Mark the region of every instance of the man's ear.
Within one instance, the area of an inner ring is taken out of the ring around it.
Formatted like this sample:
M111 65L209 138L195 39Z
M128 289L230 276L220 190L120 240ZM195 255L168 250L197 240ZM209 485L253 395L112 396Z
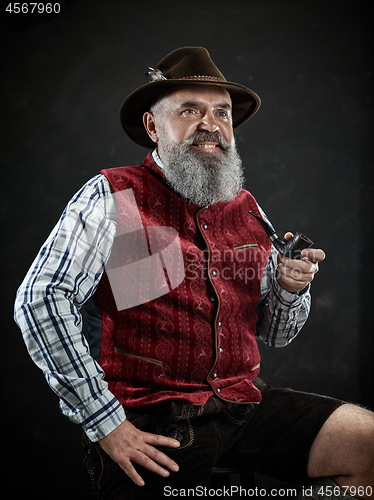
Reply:
M145 112L143 116L143 123L146 130L149 136L153 142L158 143L158 136L156 128L155 118L153 114L150 112Z

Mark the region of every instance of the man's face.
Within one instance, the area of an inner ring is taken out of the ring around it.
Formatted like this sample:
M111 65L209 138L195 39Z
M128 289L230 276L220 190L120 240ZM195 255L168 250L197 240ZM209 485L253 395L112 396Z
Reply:
M163 164L163 170L167 181L173 190L189 202L202 206L207 206L222 202L227 202L235 198L242 187L244 181L241 161L236 149L232 126L231 100L227 91L219 87L198 85L185 87L164 97L144 115L144 124L149 135L158 147L158 152Z
M231 145L233 141L232 114L231 98L228 92L221 87L197 85L199 86L187 86L175 91L163 98L160 104L162 108L162 133L166 134L168 142L174 145L178 145L200 130L209 133L218 132ZM217 153L222 149L218 141L214 140L195 141L190 149L208 154ZM161 124L156 119L153 137L151 137L155 142L159 142ZM159 154L162 159L162 151L159 144Z

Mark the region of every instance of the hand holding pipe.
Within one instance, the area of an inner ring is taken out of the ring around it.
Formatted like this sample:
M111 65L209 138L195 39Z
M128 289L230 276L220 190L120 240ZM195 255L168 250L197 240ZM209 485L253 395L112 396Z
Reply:
M294 259L301 258L301 252L303 249L311 247L314 242L304 235L297 232L290 240L285 241L280 239L273 228L263 219L254 213L250 211L248 213L255 217L260 223L268 235L270 240L279 253L287 257Z

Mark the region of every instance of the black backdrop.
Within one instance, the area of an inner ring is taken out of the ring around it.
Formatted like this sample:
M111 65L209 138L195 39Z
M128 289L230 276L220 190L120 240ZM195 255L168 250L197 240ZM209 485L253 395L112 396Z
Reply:
M8 462L15 471L9 478L13 499L32 492L41 499L90 498L81 466L80 429L59 414L57 399L28 355L12 316L15 292L40 247L68 201L86 180L103 168L140 162L147 152L127 139L120 126L117 111L126 94L146 82L146 64L153 66L168 52L183 45L204 45L227 78L253 88L264 101L258 114L236 133L238 146L246 168L247 185L280 233L299 230L311 237L328 254L313 284L313 304L311 316L299 336L285 349L262 348L262 377L272 384L319 392L373 407L372 251L372 58L368 3L359 1L241 0L191 0L187 2L163 1L79 0L61 16L51 19L33 17L23 24L19 15L7 14L3 28L2 66L6 70L1 82L2 109L2 201L3 209L2 330L3 434L6 438Z

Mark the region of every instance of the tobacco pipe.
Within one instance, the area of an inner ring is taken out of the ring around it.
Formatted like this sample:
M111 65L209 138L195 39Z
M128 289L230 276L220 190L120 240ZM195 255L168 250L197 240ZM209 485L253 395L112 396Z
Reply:
M296 233L292 238L286 241L280 239L273 228L263 219L254 213L250 211L248 213L255 217L259 221L269 237L270 240L278 252L287 257L294 259L301 258L301 252L303 249L311 247L314 242L304 235L300 233Z

